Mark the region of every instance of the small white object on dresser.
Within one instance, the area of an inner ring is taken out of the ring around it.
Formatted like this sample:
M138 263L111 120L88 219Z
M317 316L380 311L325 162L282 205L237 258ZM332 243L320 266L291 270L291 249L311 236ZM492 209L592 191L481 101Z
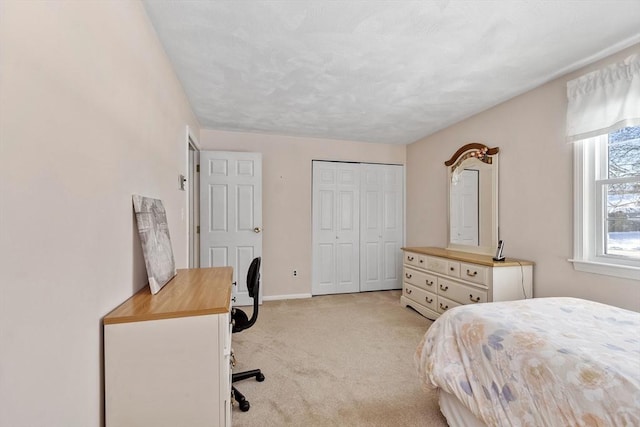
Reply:
M449 309L460 305L486 302L515 300L533 297L532 276L534 262L509 258L504 261L493 261L492 256L450 250L434 247L410 247L402 248L404 252L402 305L411 307L426 317L433 320Z

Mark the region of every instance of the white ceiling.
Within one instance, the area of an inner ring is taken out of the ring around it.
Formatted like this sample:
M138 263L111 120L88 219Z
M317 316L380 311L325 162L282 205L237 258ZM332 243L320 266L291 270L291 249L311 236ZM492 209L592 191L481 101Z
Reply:
M173 0L144 0L145 7L183 85L201 125L205 128L398 144L410 143L576 68L640 41L640 0L513 0L491 1L482 0L362 1L296 0L274 1L241 0L195 1Z

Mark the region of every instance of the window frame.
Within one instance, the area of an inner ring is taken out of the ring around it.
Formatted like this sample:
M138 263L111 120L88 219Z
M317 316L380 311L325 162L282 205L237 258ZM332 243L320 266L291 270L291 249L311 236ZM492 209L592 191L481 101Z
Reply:
M574 146L574 258L569 260L573 265L575 270L630 279L640 280L640 260L605 253L605 238L604 234L606 217L606 206L604 202L604 187L609 184L629 180L624 178L616 178L610 179L606 176L608 156L607 148L608 138L608 133L576 142ZM632 177L631 181L638 180Z

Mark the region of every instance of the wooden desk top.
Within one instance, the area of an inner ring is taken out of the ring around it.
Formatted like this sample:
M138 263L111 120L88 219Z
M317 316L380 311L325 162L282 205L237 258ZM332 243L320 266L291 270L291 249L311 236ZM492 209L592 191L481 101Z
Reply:
M436 247L403 247L402 250L427 255L442 257L464 262L468 262L493 267L505 267L521 265L534 265L534 262L511 258L506 258L505 261L493 261L492 256L445 249Z
M219 314L229 312L230 306L233 267L217 267L214 268L179 269L176 276L169 282L155 295L151 294L149 286L146 286L122 304L105 316L103 320L104 325L110 324L123 323L213 314Z

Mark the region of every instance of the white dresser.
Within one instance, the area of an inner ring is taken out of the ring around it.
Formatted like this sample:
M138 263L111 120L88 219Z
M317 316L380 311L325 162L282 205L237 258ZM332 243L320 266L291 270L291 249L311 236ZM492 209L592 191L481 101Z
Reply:
M532 282L533 262L508 258L502 262L494 262L491 256L444 249L433 247L409 247L404 249L402 305L411 307L429 319L435 319L447 310L460 305L485 302L515 300L533 297Z

